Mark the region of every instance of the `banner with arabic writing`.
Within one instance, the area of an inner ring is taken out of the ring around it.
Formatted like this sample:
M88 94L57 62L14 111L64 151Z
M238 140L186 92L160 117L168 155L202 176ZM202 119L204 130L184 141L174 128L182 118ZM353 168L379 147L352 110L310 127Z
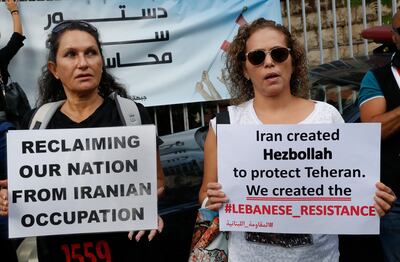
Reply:
M45 40L51 29L63 20L80 19L90 22L99 29L104 51L104 61L107 67L128 90L129 94L136 100L148 106L217 100L229 98L229 94L224 83L225 74L224 67L224 53L229 45L241 24L250 22L259 17L263 17L282 23L281 9L279 0L163 0L118 1L102 0L74 1L70 0L19 2L24 30L26 36L25 45L13 60L9 70L13 81L18 81L24 89L33 104L37 97L37 81L42 67L46 62ZM11 18L3 2L0 11L1 31L0 48L6 44L12 32Z

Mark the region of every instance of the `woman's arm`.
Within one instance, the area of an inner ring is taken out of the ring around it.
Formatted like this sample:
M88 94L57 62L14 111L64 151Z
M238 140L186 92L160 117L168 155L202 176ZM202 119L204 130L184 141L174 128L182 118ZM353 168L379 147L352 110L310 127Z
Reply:
M17 6L17 2L13 0L6 0L7 9L10 11L12 17L13 23L13 31L20 34L21 35L23 35L23 31L22 24L20 18L19 10Z
M165 182L164 181L164 173L161 164L159 151L157 148L157 194L159 199L162 195L164 191ZM148 237L149 242L150 241L154 238L157 233L161 233L163 229L164 225L164 223L161 217L159 215L158 218L158 228L156 229L150 230ZM136 241L139 241L146 232L145 230L141 230L135 235L135 231L131 231L128 233L128 237L131 241L134 237Z
M217 145L216 136L212 128L210 127L205 141L204 150L204 172L202 185L200 189L199 196L199 202L202 203L207 198L205 205L208 209L217 211L221 207L223 203L227 202L228 200L224 193L221 189L221 185L217 181Z
M25 38L22 34L22 26L18 9L16 2L13 0L6 0L6 4L7 8L10 12L13 22L14 32L10 38L10 39L6 45L0 49L0 62L3 68L8 66L13 57L17 54L18 50L23 46L23 42ZM8 78L8 75L4 76L5 77Z

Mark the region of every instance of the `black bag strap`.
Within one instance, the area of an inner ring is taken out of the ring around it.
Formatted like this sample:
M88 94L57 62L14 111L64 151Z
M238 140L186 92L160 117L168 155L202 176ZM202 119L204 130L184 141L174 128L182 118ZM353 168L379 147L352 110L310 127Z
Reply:
M229 111L227 110L225 111L224 111L217 113L216 118L216 125L215 129L216 135L218 132L218 125L221 124L230 124L230 120Z
M230 119L229 112L228 110L220 112L216 116L216 124L230 124Z

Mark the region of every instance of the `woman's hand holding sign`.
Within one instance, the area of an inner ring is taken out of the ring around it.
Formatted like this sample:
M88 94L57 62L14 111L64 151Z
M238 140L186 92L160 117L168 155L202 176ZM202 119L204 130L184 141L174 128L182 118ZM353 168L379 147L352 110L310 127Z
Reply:
M158 217L158 228L156 229L151 230L148 236L148 241L150 241L154 238L157 233L161 233L163 229L164 225L163 219L159 216ZM136 234L135 239L138 242L141 238L146 232L145 230L141 230ZM165 188L164 187L160 187L157 190L157 194L159 198L163 193ZM131 241L135 233L135 231L129 231L128 236L128 237Z
M164 226L164 224L163 220L159 215L158 217L158 228L156 229L151 230L148 236L148 241L150 241L154 238L157 233L161 233ZM141 230L136 234L135 239L138 242L145 233L146 232L145 230ZM135 231L131 231L128 233L128 237L131 241L135 233Z
M381 217L385 215L391 208L394 203L397 199L396 195L394 193L391 189L381 182L377 182L376 185L377 190L375 195L374 198L375 202L374 205L379 216Z
M215 182L211 182L207 184L207 201L205 204L206 208L210 209L211 210L217 211L221 208L224 203L228 202L228 199L225 194L221 189L222 188L220 184Z

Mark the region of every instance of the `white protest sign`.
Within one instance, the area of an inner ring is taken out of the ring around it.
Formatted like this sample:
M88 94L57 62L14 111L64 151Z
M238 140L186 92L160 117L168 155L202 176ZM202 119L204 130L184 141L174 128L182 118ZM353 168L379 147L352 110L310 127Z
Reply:
M220 230L225 231L239 231L285 233L357 234L379 234L379 218L375 210L373 197L376 191L375 184L379 179L380 169L380 124L369 124L269 125L218 125L218 179L229 200L220 211Z
M88 21L98 29L104 53L104 64L126 88L133 99L147 106L178 104L226 99L230 98L225 79L225 52L241 24L249 23L261 17L283 24L280 0L228 0L218 1L212 0L190 1L164 0L137 0L133 1L119 0L73 0L28 0L19 2L19 9L25 36L24 46L12 60L9 68L13 81L19 82L32 103L36 100L38 92L35 84L41 73L41 69L47 62L46 38L53 28L63 21L72 19ZM0 15L1 30L0 47L5 46L10 38L13 28L9 11L5 8L5 4L1 2Z
M156 145L155 125L143 125L145 126L100 128L10 131L7 136L7 149L9 188L9 234L10 238L32 236L80 233L122 231L157 228Z

